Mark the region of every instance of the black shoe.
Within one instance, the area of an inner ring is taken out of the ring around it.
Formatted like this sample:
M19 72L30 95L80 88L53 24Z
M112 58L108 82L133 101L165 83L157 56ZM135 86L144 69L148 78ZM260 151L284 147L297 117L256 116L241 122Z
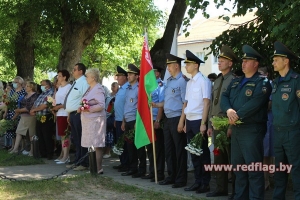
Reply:
M186 183L176 183L172 185L172 188L179 188L187 186L186 185Z
M117 166L113 166L113 169L121 169L123 166L121 164Z
M145 173L141 173L139 172L137 173L132 175L132 178L139 178L145 176Z
M193 185L189 187L184 189L186 191L195 191L199 189L201 185L197 183L194 183Z
M127 172L129 169L127 167L123 167L119 169L118 168L118 172Z
M228 200L234 200L234 194L230 194L228 197Z
M121 174L123 176L129 176L137 173L137 171L134 171L130 170Z
M165 185L174 184L174 181L173 181L166 179L164 180L160 182L159 181L159 185Z
M157 177L157 181L160 182L158 181L163 181L164 179L164 177ZM155 177L151 179L150 182L155 182Z
M196 189L196 193L199 193L197 194L201 193L205 193L210 191L210 186L208 185L201 185L201 186L197 191Z
M154 178L154 175L150 174L149 174L145 176L140 177L143 179L150 179Z
M226 196L229 194L226 192L213 191L213 192L208 193L207 192L206 197L215 197L222 196Z

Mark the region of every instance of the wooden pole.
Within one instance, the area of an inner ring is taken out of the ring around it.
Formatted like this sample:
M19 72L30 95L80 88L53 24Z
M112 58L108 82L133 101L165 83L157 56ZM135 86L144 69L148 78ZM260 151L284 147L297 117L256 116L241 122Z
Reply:
M154 167L155 181L156 185L158 183L157 178L157 170L156 159L156 155L155 140L154 133L153 120L152 105L153 104L150 104L150 108L151 122L151 131L152 139L153 153Z

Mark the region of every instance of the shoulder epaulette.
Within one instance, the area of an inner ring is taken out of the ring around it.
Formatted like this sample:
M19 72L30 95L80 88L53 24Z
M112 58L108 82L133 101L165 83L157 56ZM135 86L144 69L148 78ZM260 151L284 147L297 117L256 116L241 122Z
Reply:
M181 76L186 80L184 81L188 81L191 80L184 75Z
M292 73L290 77L293 78L298 78L300 76L296 73Z

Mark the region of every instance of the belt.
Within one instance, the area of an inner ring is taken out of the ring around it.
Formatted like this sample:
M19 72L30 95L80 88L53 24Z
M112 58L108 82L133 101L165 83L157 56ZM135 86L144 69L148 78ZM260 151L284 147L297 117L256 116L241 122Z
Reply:
M70 114L76 114L77 112L78 111L74 111L70 112Z

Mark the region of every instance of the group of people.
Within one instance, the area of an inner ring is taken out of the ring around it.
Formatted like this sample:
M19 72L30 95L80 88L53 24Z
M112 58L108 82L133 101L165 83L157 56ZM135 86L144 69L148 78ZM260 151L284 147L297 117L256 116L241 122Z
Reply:
M114 143L114 128L112 122L107 128L107 120L114 121L114 114L107 111L107 106L114 101L114 96L118 90L118 86L116 82L112 84L112 92L110 95L108 89L99 84L100 78L100 73L98 69L93 68L87 70L85 65L81 63L77 63L74 67L72 74L74 79L72 83L69 82L70 74L67 70L59 70L56 77L56 80L52 83L48 80L41 81L40 92L37 92L37 84L30 81L24 81L21 77L17 76L13 81L11 90L4 88L6 92L2 94L1 110L3 110L3 118L8 121L13 121L15 125L6 130L5 137L6 141L5 146L11 154L18 153L25 148L23 141L26 143L26 135L28 140L31 140L35 134L38 138L38 156L52 160L54 155L55 145L54 136L61 141L61 153L55 160L57 164L71 164L69 153L71 143L75 145L76 151L75 159L73 162L76 166L75 170L84 170L88 168L89 164L87 158L80 160L87 152L87 148L91 147L96 152L97 170L98 174L103 174L102 163L102 157L106 158L110 157L110 150ZM28 153L29 157L34 155L32 141Z
M187 49L186 54L186 60L171 54L166 55L166 63L170 76L165 84L161 79L161 67L154 66L158 87L152 94L153 123L156 140L155 145L156 149L157 177L160 185L172 185L173 189L187 186L187 154L185 147L195 135L202 134L202 155L191 155L194 171L194 183L190 186L183 189L186 191L196 191L196 193L206 193L206 197L228 196L228 171L215 171L217 187L210 191L211 172L205 169L205 165L211 165L210 151L208 147L208 137L213 137L214 142L220 130L215 130L210 120L214 116L228 118L229 127L227 131L227 136L230 143L229 147L214 156L214 165L232 164L234 170L239 165L249 165L256 163L271 165L275 156L275 167L279 169L280 164L292 164L292 176L295 199L300 199L298 186L299 174L299 151L297 145L300 139L295 135L299 132L300 84L299 75L292 70L290 61L299 58L284 45L277 41L274 45L275 51L273 58L274 71L280 74L275 80L269 79L267 68L258 66L263 57L249 45L243 45L242 73L233 73L232 65L239 60L230 47L225 45L221 48L218 60L218 66L221 73L212 85L211 81L199 71L200 64L204 62ZM138 86L139 69L130 63L127 71L117 66L117 78L120 88L116 96L115 106L116 134L118 138L134 129L138 98ZM120 156L120 165L113 167L126 176L139 177L154 181L153 154L151 145L137 149L134 145L132 139L125 136L124 152ZM268 172L261 171L232 170L231 175L233 190L228 199L264 199L264 193L270 186ZM273 199L284 199L289 175L286 171L276 171L274 176L275 186ZM186 71L191 75L191 79L187 79L181 72L181 64L183 60L186 65ZM148 174L146 174L146 147L150 165ZM167 177L164 171L165 161L167 165Z
M106 101L105 89L99 82L99 69L87 69L82 63L78 63L74 66L72 74L75 79L72 84L67 83L70 75L66 69L58 71L56 89L52 89L50 80L41 81L41 94L37 95L35 82L26 82L26 89L22 88L23 80L19 77L15 77L10 96L17 95L18 108L14 109L7 109L5 113L5 119L20 120L16 130L8 130L6 135L13 138L13 134L17 134L16 140L11 152L16 152L19 147L20 139L28 132L30 137L34 134L39 135L40 152L42 156L52 160L53 154L53 147L52 132L54 127L61 138L63 150L56 162L61 163L66 163L68 168L76 164L75 170L86 170L89 165L88 157L82 158L88 153L88 148L92 147L96 150L97 172L103 175L102 160L107 140L112 141L124 140L123 153L119 156L120 164L114 167L124 176L135 178L149 179L155 182L154 157L156 161L157 177L160 185L172 185L172 188L182 188L186 191L196 191L196 193L207 193L206 197L228 196L228 171L215 171L217 187L210 191L211 172L206 170L205 165L211 165L210 151L208 147L208 137L213 137L215 141L218 134L210 120L213 116L228 117L229 127L227 131L227 136L231 142L230 147L214 156L214 164L231 164L235 170L238 165L249 165L253 163L263 163L265 157L275 157L275 165L278 169L280 164L289 164L293 166L291 170L295 199L300 199L300 191L298 183L300 179L300 167L299 150L297 146L300 142L299 131L300 117L300 76L291 69L291 60L299 58L283 44L277 41L274 45L273 66L275 71L280 75L274 80L266 79L267 71L258 65L263 58L255 49L248 45L243 46L242 68L243 74L238 76L232 72L232 65L239 60L230 47L222 46L218 61L218 66L221 73L212 85L211 81L200 72L200 64L204 62L187 49L185 59L166 53L166 63L170 76L165 84L161 79L162 67L154 66L155 75L157 80L157 89L151 93L152 101L153 125L156 139L155 144L156 158L153 154L152 144L137 149L134 143L134 132L136 120L140 69L133 64L129 64L126 70L117 65L117 83L112 86L118 88L113 90L113 95ZM234 170L232 174L233 190L230 199L264 199L264 191L267 189L263 171L250 171ZM185 147L197 133L203 136L201 156L191 155L192 162L194 167L194 183L187 188L187 154ZM276 171L274 176L275 184L273 199L284 199L289 175L286 171ZM75 161L69 162L69 138L76 147ZM186 78L181 71L181 64L183 60L186 65L186 71L191 75L191 79ZM149 159L149 169L147 174L146 159L147 155ZM54 97L55 103L49 101L49 97ZM113 112L107 108L113 104ZM116 138L112 140L114 128ZM167 177L164 172L167 163ZM65 133L71 131L70 137ZM272 111L274 115L267 115ZM150 108L145 104L145 109Z

